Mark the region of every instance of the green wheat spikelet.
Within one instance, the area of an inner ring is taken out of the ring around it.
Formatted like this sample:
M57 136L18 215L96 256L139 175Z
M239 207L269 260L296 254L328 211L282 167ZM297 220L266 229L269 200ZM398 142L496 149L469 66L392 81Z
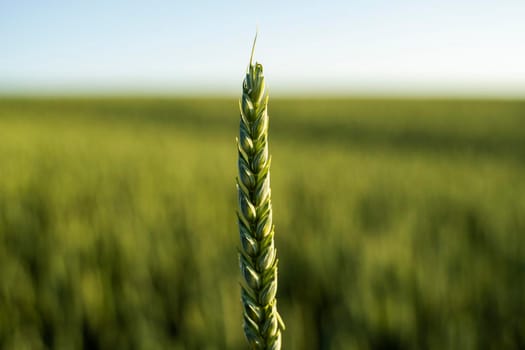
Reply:
M272 214L270 180L270 158L268 154L268 116L267 111L268 97L265 93L265 84L262 65L258 63L253 64L254 41L249 66L243 84L243 93L240 102L240 134L237 140L238 150L238 165L239 175L237 179L238 198L239 202L238 219L241 245L240 246L241 295L244 323L244 333L252 349L266 349L279 350L281 346L281 330L284 330L284 325L277 310L276 300L277 282L277 254L274 244L274 226L272 222Z

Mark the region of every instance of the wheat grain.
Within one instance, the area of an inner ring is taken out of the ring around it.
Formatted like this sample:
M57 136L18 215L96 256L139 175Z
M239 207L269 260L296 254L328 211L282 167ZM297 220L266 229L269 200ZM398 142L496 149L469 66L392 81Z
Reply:
M238 165L239 175L237 179L238 198L239 202L238 219L241 244L240 247L241 295L244 323L244 333L252 349L268 349L277 350L281 348L281 330L284 330L284 325L277 310L276 300L277 282L277 265L276 250L274 246L274 226L272 220L272 212L270 182L270 158L268 154L268 116L267 111L268 97L265 93L265 83L262 64L257 63L253 64L253 55L256 39L255 37L248 69L243 84L243 93L240 102L240 134L237 140L238 150Z

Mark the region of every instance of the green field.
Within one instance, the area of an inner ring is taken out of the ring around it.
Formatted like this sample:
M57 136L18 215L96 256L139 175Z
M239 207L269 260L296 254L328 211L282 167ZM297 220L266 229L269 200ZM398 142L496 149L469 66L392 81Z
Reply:
M270 150L272 154L272 193L279 263L279 309L288 328L283 334L283 349L525 349L525 101L342 99L270 100ZM236 218L236 136L238 128L238 107L236 99L85 98L41 99L2 98L0 106L0 349L247 349L242 331L237 248L239 239Z

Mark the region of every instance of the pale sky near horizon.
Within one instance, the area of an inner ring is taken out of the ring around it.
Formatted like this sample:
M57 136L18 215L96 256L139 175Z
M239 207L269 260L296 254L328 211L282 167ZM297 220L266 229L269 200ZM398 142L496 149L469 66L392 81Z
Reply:
M20 93L117 92L194 94L198 93L233 94L238 92L248 60L255 29L260 28L255 58L263 64L270 89L281 94L317 93L408 94L463 94L525 97L525 1L442 0L416 1L238 1L52 1L0 0L0 91Z

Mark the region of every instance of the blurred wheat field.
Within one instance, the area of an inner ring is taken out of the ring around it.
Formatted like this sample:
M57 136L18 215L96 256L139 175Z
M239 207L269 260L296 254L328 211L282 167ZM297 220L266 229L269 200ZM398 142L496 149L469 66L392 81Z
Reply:
M288 329L283 333L283 349L521 349L525 347L525 101L344 99L270 100L270 151L272 155L272 193L280 266L278 303ZM236 99L88 98L2 98L0 108L0 349L244 349L238 277L235 175L237 171L235 139L239 123Z

